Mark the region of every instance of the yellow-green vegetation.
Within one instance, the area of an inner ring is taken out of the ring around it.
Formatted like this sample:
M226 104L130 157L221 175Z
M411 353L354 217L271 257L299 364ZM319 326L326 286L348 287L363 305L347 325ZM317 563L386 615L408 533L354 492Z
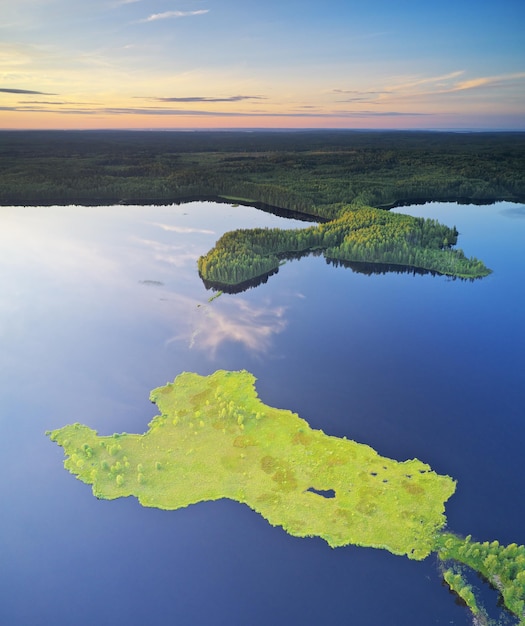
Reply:
M456 593L471 611L474 615L478 615L480 611L471 586L469 585L461 574L453 568L449 568L443 572L443 578L453 592Z
M183 372L172 382L151 392L151 400L157 404L161 413L152 420L146 433L99 436L95 430L77 423L47 433L66 453L65 467L82 481L91 485L95 496L107 500L134 495L145 506L173 510L203 501L227 498L246 504L276 526L282 526L291 536L320 536L333 547L351 544L379 548L414 559L422 559L435 551L442 563L444 580L469 608L479 624L489 625L490 621L463 575L467 567L482 575L500 593L503 606L520 619L519 626L525 626L525 546L501 546L497 541L478 543L442 530L445 523L444 504L455 491L455 482L451 477L436 474L429 466L416 459L400 462L383 457L367 445L327 435L322 430L314 430L295 413L263 405L255 390L255 377L246 371L234 372L220 370L209 376Z
M216 293L208 299L209 304L210 303L214 300L220 297L223 293L222 291L219 291Z
M342 206L338 218L319 225L301 229L243 229L228 232L219 239L214 248L198 260L199 273L207 285L215 288L237 285L276 271L283 258L321 251L329 261L376 263L415 268L462 278L478 278L488 275L491 271L477 258L467 258L461 249L451 249L457 242L458 230L441 224L435 220L419 218L369 207Z
M444 562L453 561L461 563L471 568L482 575L501 595L505 607L520 619L520 625L525 625L525 546L514 543L506 546L500 545L497 541L480 543L471 540L471 536L461 538L451 533L443 533L438 537L437 549L439 558ZM452 585L450 586L460 595L458 590ZM445 580L449 583L445 575ZM468 602L468 606L472 608Z
M219 370L208 377L184 372L171 383L152 391L151 396L161 413L152 420L145 435L125 434L102 437L86 426L75 424L47 433L66 451L65 467L84 482L93 485L93 492L98 498L110 499L134 495L143 505L165 509L177 509L197 502L227 498L246 504L276 526L281 526L293 536L320 536L333 547L351 544L380 548L414 559L422 559L435 549L436 535L445 523L444 503L454 493L455 483L450 477L438 475L417 459L399 462L381 456L369 446L330 436L312 428L296 414L267 406L260 401L254 387L255 379L250 373Z

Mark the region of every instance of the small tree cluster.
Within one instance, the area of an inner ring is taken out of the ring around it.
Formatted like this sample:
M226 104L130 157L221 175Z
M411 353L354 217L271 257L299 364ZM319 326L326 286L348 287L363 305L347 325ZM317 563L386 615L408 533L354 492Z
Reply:
M500 545L498 541L480 543L473 541L470 535L463 539L452 534L448 533L440 536L438 554L442 561L453 560L464 564L483 575L501 594L505 607L523 620L519 623L525 624L525 546L513 543L506 546Z

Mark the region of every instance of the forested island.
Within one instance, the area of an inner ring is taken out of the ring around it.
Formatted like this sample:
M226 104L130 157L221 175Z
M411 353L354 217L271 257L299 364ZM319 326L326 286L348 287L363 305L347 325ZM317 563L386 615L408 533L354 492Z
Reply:
M467 604L479 624L489 624L488 617L464 575L466 566L479 573L500 593L505 607L525 625L525 546L500 546L497 541L480 543L445 532L444 504L455 492L455 480L436 474L429 466L416 459L400 462L381 456L369 446L314 430L296 414L267 406L260 401L255 390L255 377L246 371L234 372L220 370L209 376L183 372L174 382L153 390L150 397L160 410L143 435L125 433L103 436L86 426L77 423L46 433L66 451L65 467L80 480L91 485L95 496L109 500L133 495L145 506L174 510L199 502L227 498L246 504L273 524L298 537L320 536L333 547L350 544L385 549L418 561L436 552L447 584Z
M213 249L198 260L199 273L207 287L225 291L236 290L254 279L268 276L276 272L283 259L294 258L312 252L322 253L329 262L354 262L387 264L469 279L479 278L487 275L491 272L479 259L466 257L461 249L453 249L458 237L457 229L447 227L434 220L418 218L368 207L342 207L340 217L319 225L303 229L286 230L278 229L250 229L230 231L220 238Z

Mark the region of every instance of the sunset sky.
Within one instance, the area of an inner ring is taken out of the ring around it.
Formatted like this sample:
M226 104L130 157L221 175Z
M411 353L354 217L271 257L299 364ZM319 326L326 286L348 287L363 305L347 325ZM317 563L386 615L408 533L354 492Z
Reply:
M350 128L525 129L525 0L443 0L431 3L420 0L123 0L0 0L0 128Z

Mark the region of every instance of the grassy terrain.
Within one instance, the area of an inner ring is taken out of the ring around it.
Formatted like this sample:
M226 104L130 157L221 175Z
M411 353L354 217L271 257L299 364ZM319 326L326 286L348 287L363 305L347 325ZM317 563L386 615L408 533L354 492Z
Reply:
M144 434L118 434L102 437L88 427L77 423L46 433L66 451L65 467L80 480L92 486L94 496L105 499L134 496L145 506L173 510L203 501L228 498L248 505L275 526L282 526L291 536L321 536L332 548L350 544L384 549L419 561L435 551L442 565L444 581L471 611L478 626L489 626L491 622L462 573L465 566L477 572L499 592L503 607L518 617L520 626L525 626L525 546L501 546L497 541L480 543L442 531L445 524L444 504L455 491L455 480L438 474L417 459L400 462L383 457L367 445L330 436L319 430L314 430L296 414L267 406L260 401L254 387L255 379L250 373L219 370L208 377L184 372L171 383L153 390L150 396L160 410Z
M201 501L228 498L245 503L275 525L296 536L320 536L333 547L351 544L380 548L415 559L425 558L434 548L436 532L445 524L444 503L455 491L455 483L450 477L438 475L417 459L401 462L379 456L371 447L350 440L335 438L313 429L294 413L265 406L258 398L254 388L254 377L247 372L218 371L209 377L184 372L172 383L153 391L150 398L156 402L161 414L153 419L144 435L125 434L102 438L88 427L76 424L52 432L49 436L66 450L66 468L84 482L91 484L96 497L108 499L133 495L144 505L174 510ZM334 497L319 495L332 490Z

